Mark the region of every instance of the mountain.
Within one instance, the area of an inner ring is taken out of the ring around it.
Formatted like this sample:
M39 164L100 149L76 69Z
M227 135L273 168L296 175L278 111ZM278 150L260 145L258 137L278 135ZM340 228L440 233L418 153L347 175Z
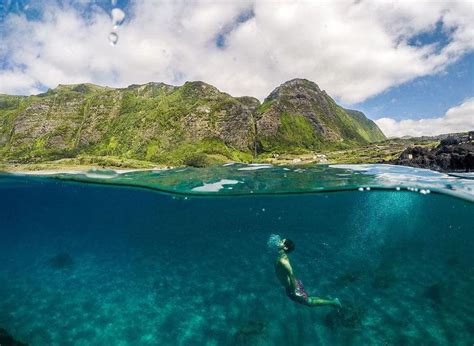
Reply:
M180 87L159 83L150 83L143 85L132 85L126 88L111 88L89 84L61 85L45 93L32 96L20 96L0 95L0 161L22 163L48 161L80 155L109 156L162 163L181 164L203 155L218 161L226 160L248 161L257 153L277 151L281 152L357 146L385 139L377 126L360 112L342 109L314 83L306 80L296 79L283 84L272 92L262 104L254 97L233 97L208 84L201 82L187 82Z
M345 109L339 106L335 102L325 91L321 91L316 83L303 79L295 79L284 83L274 90L264 101L259 110L256 123L258 136L263 150L289 151L303 147L309 149L345 148L382 140L386 139L384 135L374 122L370 120L361 112Z

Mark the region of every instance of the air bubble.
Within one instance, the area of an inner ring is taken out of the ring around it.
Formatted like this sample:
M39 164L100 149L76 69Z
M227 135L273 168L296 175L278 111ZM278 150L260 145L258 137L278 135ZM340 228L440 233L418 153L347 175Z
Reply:
M369 191L372 189L370 187L366 187L366 190Z
M396 187L396 189L395 187L396 191L400 191L400 187Z
M113 32L111 32L108 37L109 41L109 43L113 46L117 45L118 37L117 33Z
M363 187L359 187L358 190L359 191L364 191L364 188Z

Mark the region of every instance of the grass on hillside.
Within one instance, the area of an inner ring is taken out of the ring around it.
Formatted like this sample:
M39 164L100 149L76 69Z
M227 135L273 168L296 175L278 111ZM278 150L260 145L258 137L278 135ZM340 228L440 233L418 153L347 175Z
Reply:
M263 153L254 158L250 153L241 152L212 141L204 141L199 146L184 145L158 160L149 161L145 160L136 160L113 156L100 156L80 155L74 158L68 158L52 161L29 163L22 163L0 162L0 171L26 171L49 170L81 170L97 167L103 168L120 169L130 168L143 169L174 167L185 166L202 167L229 162L258 163L269 163L277 165L318 163L337 164L352 164L377 163L396 159L402 151L411 146L419 146L431 148L436 146L440 142L434 141L426 141L414 139L408 140L396 139L368 145L363 147L341 150L311 151L305 148L296 153L279 154L275 152L269 152Z

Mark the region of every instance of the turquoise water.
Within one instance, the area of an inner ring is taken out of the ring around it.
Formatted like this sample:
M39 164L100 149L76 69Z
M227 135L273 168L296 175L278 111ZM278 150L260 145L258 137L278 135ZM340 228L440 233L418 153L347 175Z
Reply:
M381 165L291 168L264 166L229 165L215 168L119 173L106 171L38 177L3 174L0 178L0 325L17 338L32 345L470 345L474 339L474 274L473 181L428 171ZM290 256L295 273L311 295L339 297L344 307L340 313L329 307L309 308L289 300L275 278L273 264L276 254L265 245L272 232L293 239L297 248Z

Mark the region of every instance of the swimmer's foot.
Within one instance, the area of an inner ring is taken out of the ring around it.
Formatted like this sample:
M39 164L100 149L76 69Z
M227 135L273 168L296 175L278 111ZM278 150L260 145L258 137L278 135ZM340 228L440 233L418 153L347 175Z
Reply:
M337 308L342 308L342 304L340 302L338 298L334 298L336 299L333 299L333 305Z

